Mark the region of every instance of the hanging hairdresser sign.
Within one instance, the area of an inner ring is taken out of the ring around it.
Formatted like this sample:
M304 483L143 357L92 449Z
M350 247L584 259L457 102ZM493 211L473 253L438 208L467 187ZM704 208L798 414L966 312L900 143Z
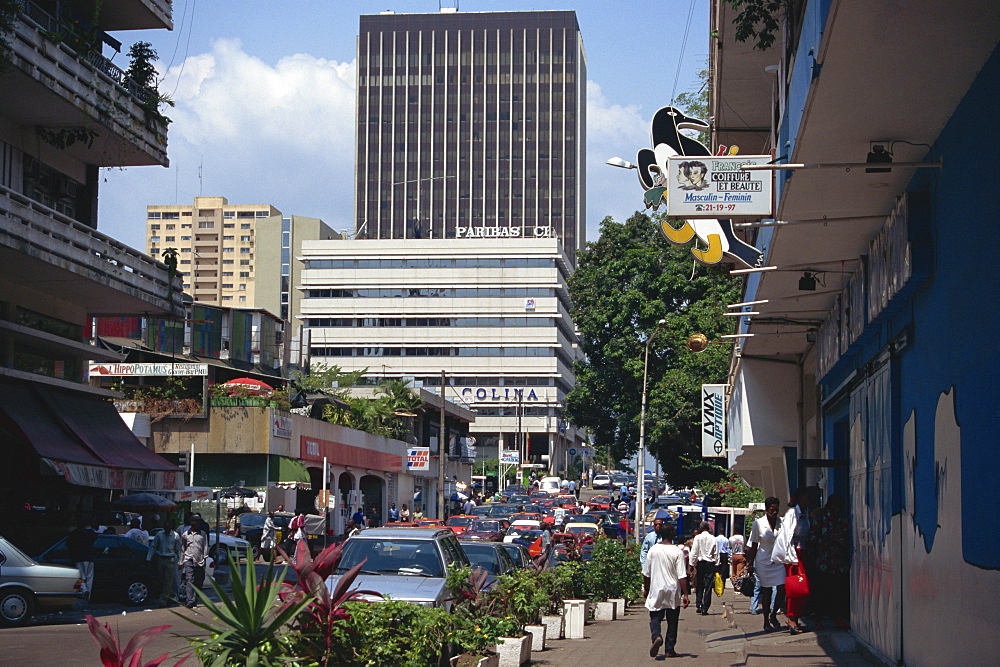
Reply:
M667 190L667 212L669 216L683 219L696 218L765 217L773 215L773 170L743 170L742 165L767 165L771 160L770 156L737 156L722 157L702 156L672 156L668 158Z

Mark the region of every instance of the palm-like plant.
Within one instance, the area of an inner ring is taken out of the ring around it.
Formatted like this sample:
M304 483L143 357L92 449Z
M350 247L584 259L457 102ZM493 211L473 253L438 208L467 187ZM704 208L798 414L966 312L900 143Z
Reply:
M327 579L336 573L343 554L342 544L331 545L312 558L306 540L297 542L295 558L292 566L298 577L294 584L286 583L280 596L285 605L296 606L303 600L309 602L292 624L301 653L319 665L341 664L347 661L337 646L338 623L350 616L344 603L363 600L365 595L381 595L373 591L362 591L351 587L363 566L364 560L343 573L331 591L326 584ZM289 556L279 548L281 554L288 562Z
M287 665L289 642L286 635L286 626L312 601L309 597L287 604L277 605L281 584L272 563L268 568L262 580L258 583L254 566L250 563L244 576L230 554L229 564L232 580L232 598L212 579L211 587L221 602L216 604L202 591L195 589L198 600L215 618L215 622L193 618L172 612L209 633L208 639L202 636L189 637L199 658L204 664L216 666L245 665Z
M118 639L107 623L102 624L89 614L85 614L85 618L90 632L100 647L100 659L103 667L156 667L169 658L167 652L153 660L142 663L143 648L171 625L164 625L146 628L134 634L125 647L121 647Z

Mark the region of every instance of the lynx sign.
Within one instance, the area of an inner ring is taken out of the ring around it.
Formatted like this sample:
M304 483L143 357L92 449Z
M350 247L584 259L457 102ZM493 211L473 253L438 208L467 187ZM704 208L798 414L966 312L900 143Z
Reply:
M702 457L726 457L725 410L725 390L727 385L722 384L702 385Z

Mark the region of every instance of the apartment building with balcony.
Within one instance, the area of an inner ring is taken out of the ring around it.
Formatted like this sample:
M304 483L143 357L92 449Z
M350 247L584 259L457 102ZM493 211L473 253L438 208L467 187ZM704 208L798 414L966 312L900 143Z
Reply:
M0 106L0 441L0 500L7 537L43 540L105 507L109 489L172 488L180 481L177 468L143 447L126 427L108 400L116 394L87 384L88 361L118 361L121 355L91 346L89 324L93 316L144 314L183 317L181 282L166 265L98 231L97 208L100 167L166 165L166 128L155 111L155 93L128 79L102 52L109 44L122 48L106 31L171 28L171 9L168 0L16 2L11 29L3 36Z
M303 263L296 258L303 241L342 238L322 220L305 216L286 215L273 206L265 204L230 204L225 197L196 197L191 205L147 205L146 232L146 251L155 258L171 247L177 251L178 271L183 278L183 289L199 303L236 307L262 308L286 320L294 321L299 313L300 294L291 287L299 280Z

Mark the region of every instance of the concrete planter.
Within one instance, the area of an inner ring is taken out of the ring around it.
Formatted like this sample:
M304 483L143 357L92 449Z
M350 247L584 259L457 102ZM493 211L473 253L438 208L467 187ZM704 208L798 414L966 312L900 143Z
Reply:
M617 619L623 618L625 614L626 604L626 600L622 598L615 599L609 599L608 602L614 603L615 609L615 614Z
M584 639L584 627L587 617L587 600L564 600L564 635L566 639Z
M482 657L477 664L477 667L499 667L499 655L494 653L488 656ZM455 667L458 663L460 656L456 656L450 659L451 667Z
M496 648L499 655L499 660L498 667L518 667L530 661L531 647L531 635L525 635L518 638L500 638Z
M614 603L610 601L602 601L594 603L595 607L594 618L595 621L612 621L616 620L616 607Z
M553 640L562 639L564 636L564 617L561 615L547 615L542 617L542 623L547 627L547 638Z
M547 633L547 627L544 625L527 625L525 628L525 632L531 636L531 651L544 651L545 649Z

